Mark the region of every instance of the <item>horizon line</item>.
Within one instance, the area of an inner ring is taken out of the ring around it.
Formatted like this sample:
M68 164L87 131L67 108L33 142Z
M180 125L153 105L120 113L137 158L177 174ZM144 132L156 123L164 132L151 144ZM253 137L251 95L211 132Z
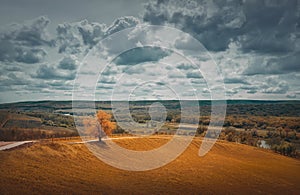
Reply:
M151 101L275 101L273 102L280 101L300 101L300 99L224 99L226 100L218 99L213 100L209 99L200 99L196 100L190 99L184 99L180 100L176 99L160 99L162 100L154 99L149 99L145 100L131 100L128 102L132 102ZM36 102L73 102L74 100L69 99L70 100L55 100L48 99L44 100L31 100L25 101L27 100L22 101L2 102L0 102L0 105L5 104L23 103ZM80 101L87 102L112 102L125 101L129 101L127 100L94 100L76 100L75 101L80 102Z

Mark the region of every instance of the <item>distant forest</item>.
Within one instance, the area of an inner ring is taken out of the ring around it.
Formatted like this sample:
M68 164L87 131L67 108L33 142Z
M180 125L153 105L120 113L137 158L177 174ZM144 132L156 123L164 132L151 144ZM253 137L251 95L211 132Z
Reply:
M225 119L222 132L219 139L255 146L260 146L262 141L265 141L269 148L284 155L295 156L300 149L300 101L267 101L245 100L228 100ZM74 123L71 101L40 101L38 102L22 102L16 103L0 104L0 140L5 141L21 140L46 139L56 137L64 137L79 136ZM197 136L205 136L207 128L210 122L211 106L212 101L183 101L188 105L192 107L198 105L200 109L200 115L191 115L184 121L193 123L199 121ZM159 101L167 109L166 124L155 134L173 134L177 131L173 124L178 124L181 120L181 111L180 101L172 100ZM139 123L147 123L151 118L148 112L148 107L156 101L134 101L129 103L130 112L133 119ZM95 114L90 108L94 107L98 110L102 110L111 113L111 102L106 101L96 102L81 101L77 103L82 111L76 112L83 116L91 116ZM131 132L118 126L114 133L117 134ZM221 101L215 101L214 104L219 105ZM112 121L116 121L113 116Z

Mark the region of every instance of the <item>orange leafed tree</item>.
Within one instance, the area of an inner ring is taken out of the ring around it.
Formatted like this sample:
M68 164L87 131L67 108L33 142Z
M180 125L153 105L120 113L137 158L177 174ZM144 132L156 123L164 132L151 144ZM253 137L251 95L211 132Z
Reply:
M111 115L101 110L100 109L97 113L95 118L89 119L85 119L84 121L84 125L86 130L86 134L100 138L99 139L100 142L104 136L107 135L111 135L111 133L115 130L116 126L115 123L111 122Z

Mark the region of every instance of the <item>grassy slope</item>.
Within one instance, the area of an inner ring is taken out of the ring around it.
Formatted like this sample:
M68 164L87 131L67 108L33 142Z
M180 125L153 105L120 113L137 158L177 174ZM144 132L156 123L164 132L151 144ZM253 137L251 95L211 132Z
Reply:
M31 147L12 151L0 152L0 194L12 193L21 194L61 193L66 194L102 193L107 194L136 193L141 194L174 193L178 194L195 193L223 194L228 193L244 194L257 193L288 194L300 194L300 161L298 160L275 154L269 151L233 143L218 142L204 158L197 155L201 141L198 137L181 156L169 164L158 169L144 172L129 172L116 169L105 164L92 155L83 144L71 145L60 143L37 144ZM164 142L157 138L145 138L141 139L131 139L117 140L118 144L136 150L159 146Z
M74 132L74 131L70 129L62 127L56 127L43 125L41 119L36 117L32 117L24 114L10 113L6 111L0 111L0 127L1 129L10 131L11 129L18 130L44 130L48 132L48 133L61 132L69 132L67 133Z

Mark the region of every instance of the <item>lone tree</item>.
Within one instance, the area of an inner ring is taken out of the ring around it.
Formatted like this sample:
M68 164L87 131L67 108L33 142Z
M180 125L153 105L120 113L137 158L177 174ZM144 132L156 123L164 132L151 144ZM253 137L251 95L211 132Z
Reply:
M106 135L111 135L111 134L116 127L115 123L111 122L111 115L101 110L99 110L94 118L90 119L85 119L84 121L84 125L86 130L86 134L98 137L100 143L102 140L102 138Z

